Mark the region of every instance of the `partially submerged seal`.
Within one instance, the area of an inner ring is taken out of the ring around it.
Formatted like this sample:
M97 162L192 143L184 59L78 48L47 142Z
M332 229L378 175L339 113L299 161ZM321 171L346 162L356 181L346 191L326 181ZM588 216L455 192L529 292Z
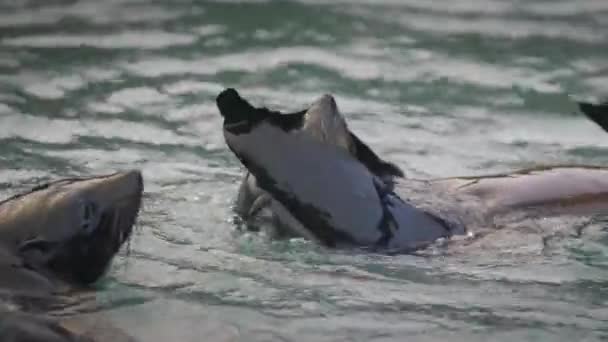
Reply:
M339 111L334 99L331 95L324 95L314 103L306 110L286 114L276 111L271 111L266 108L255 108L246 101L233 89L227 89L218 96L217 104L221 112L230 115L234 114L255 117L264 117L278 127L288 133L305 132L315 139L326 144L335 146L356 158L372 173L381 179L390 187L396 178L404 177L403 171L396 165L380 158L373 150L348 128L346 121ZM300 229L295 225L292 216L277 202L272 200L272 196L259 187L255 176L250 173L246 172L239 188L235 209L237 214L248 223L255 219L262 210L272 207L271 214L275 230L270 232L275 236L309 236L307 230Z
M78 329L78 317L71 317L69 327L63 323L69 318L54 319L45 315L45 303L54 301L57 295L84 289L104 275L116 253L130 236L140 208L143 189L143 180L140 171L134 170L110 175L65 179L38 186L28 192L17 195L0 202L0 304L5 300L4 308L0 305L0 326L3 330L1 335L12 341L97 341L95 332ZM129 340L125 335L113 335L112 342ZM23 300L29 304L27 308L22 305ZM22 309L33 313L18 312ZM32 307L31 301L38 303ZM109 341L107 334L104 341Z
M344 143L350 133L341 122L334 101L332 106L320 106L329 96L323 96L312 108L327 108L316 113L325 117L316 122L339 123L322 125L307 122L308 116L300 114L304 122L294 127L283 124L281 115L264 108L255 108L241 98L235 90L227 89L218 96L217 104L224 121L224 136L228 146L256 180L255 184L269 198L265 204L282 223L300 235L317 241L327 246L351 245L391 251L410 251L426 246L439 238L467 233L467 227L428 208L401 197L407 195L409 179L397 179L397 188L393 187L374 172ZM581 166L571 167L553 167L518 171L509 174L475 177L458 177L417 182L427 191L457 200L467 198L478 205L479 216L490 220L508 211L528 211L530 215L595 214L608 211L608 169Z
M304 117L304 123L296 129L286 127L282 123L280 114L263 109L256 109L239 97L235 90L229 89L220 94L217 101L220 111L224 118L224 136L229 147L255 178L258 186L269 195L271 210L291 231L329 246L352 245L388 250L415 249L426 243L451 234L450 228L438 218L403 201L392 190L391 184L348 148L349 144L342 144L350 135L333 99L325 95L307 111L323 117L319 119L312 115ZM321 126L315 122L331 123ZM306 121L310 118L317 121L310 123Z

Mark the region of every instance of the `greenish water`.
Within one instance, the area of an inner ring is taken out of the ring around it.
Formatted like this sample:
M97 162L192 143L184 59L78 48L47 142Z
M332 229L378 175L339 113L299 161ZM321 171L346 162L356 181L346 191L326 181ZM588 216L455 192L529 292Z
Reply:
M144 341L498 341L593 341L608 337L608 237L598 224L578 238L571 232L578 221L568 218L548 220L512 231L491 233L478 244L417 256L387 257L324 251L305 241L269 242L261 236L235 233L230 209L242 170L223 142L214 97L224 87L233 86L256 104L287 110L301 109L323 93L333 93L354 130L383 157L398 163L408 175L422 178L493 173L541 164L572 163L608 165L608 136L577 113L573 98L597 99L608 96L608 2L602 0L518 1L496 0L452 1L406 0L213 2L130 0L94 1L4 1L0 8L0 187L3 197L48 179L142 167L146 181L145 207L128 255L123 252L100 287L99 300L114 323Z

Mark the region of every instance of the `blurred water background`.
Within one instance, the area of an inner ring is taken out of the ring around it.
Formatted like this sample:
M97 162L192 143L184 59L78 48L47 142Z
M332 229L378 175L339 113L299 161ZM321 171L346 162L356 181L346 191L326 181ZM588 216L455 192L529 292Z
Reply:
M484 174L543 164L608 164L608 136L578 113L573 100L608 97L608 0L476 0L438 1L420 0L194 1L116 0L50 1L4 0L0 6L0 190L3 198L47 180L74 175L96 174L137 167L143 169L146 182L145 207L129 249L118 257L108 277L99 284L101 308L115 324L144 341L593 341L608 338L608 236L601 225L580 237L570 232L575 224L567 218L543 221L544 228L496 233L475 246L421 256L384 256L324 251L306 241L267 241L262 235L235 233L231 209L242 169L224 144L214 98L224 87L234 87L254 103L284 110L300 110L324 92L334 94L352 129L381 155L399 164L409 176L423 178Z

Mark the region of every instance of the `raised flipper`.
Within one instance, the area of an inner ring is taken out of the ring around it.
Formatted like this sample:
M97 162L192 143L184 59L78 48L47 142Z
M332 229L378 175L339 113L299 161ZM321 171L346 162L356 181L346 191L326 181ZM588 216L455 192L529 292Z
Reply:
M351 131L350 134L351 138L355 146L355 154L357 159L365 165L372 173L381 178L390 177L405 177L403 172L396 164L382 160L375 152L353 133Z
M291 113L282 113L278 111L272 111L264 107L260 108L254 107L239 95L237 91L230 87L219 94L216 101L222 116L227 117L226 113L235 122L229 122L228 125L232 124L236 125L248 119L249 124L258 120L251 120L252 117L259 117L259 120L267 120L274 125L281 127L284 131L288 131L301 128L304 122L305 115L309 109ZM360 162L366 166L368 170L377 176L384 179L387 177L404 177L403 171L393 163L382 160L373 150L351 131L349 130L350 136L354 145L354 152L355 156Z
M285 114L278 111L272 111L264 107L257 108L253 106L239 95L237 91L231 88L223 90L217 97L216 102L217 106L222 116L231 118L230 122L225 123L236 125L242 122L254 123L260 120L267 120L287 131L300 128L301 127L306 110ZM251 118L253 118L260 118L257 120Z
M593 104L585 102L578 102L579 108L586 116L608 132L608 102L601 104Z
M235 89L226 89L217 96L217 105L222 115L226 118L224 126L234 132L246 133L250 130L259 122L263 120L286 132L300 130L309 131L313 137L318 133L323 136L322 127L328 127L318 121L328 120L330 124L336 122L332 119L344 120L338 109L332 96L326 95L322 97L307 109L291 113L283 113L265 108L256 108L240 96ZM344 122L345 135L346 139L340 140L339 130L329 129L329 132L336 133L331 137L339 137L335 140L330 138L327 143L343 146L372 173L383 180L388 184L392 185L394 177L403 177L403 172L395 165L380 158L375 152L353 133L349 130ZM261 210L271 206L272 198L258 187L256 178L247 171L239 188L235 209L236 213L247 223L254 219ZM279 210L274 210L274 232L268 232L274 236L286 236L301 235L301 230L289 224L294 218L285 218L279 219L276 215ZM248 229L256 231L257 226L251 226L247 225ZM287 210L282 211L288 215ZM340 142L345 142L344 146Z

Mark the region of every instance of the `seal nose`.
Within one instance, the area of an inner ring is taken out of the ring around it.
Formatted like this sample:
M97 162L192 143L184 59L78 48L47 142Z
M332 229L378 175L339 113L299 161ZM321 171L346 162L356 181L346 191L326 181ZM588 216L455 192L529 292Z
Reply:
M125 171L116 173L115 175L111 177L111 183L107 184L113 184L114 188L122 190L129 190L126 192L135 192L139 193L143 191L144 186L144 182L143 177L141 170L137 169L132 169Z
M138 190L142 191L144 187L144 183L143 176L141 170L135 169L127 171L127 177L131 177L134 178L134 181L137 185Z
M129 169L131 170L121 171L116 173L116 176L119 178L132 181L138 183L143 183L143 178L141 170L137 169Z

